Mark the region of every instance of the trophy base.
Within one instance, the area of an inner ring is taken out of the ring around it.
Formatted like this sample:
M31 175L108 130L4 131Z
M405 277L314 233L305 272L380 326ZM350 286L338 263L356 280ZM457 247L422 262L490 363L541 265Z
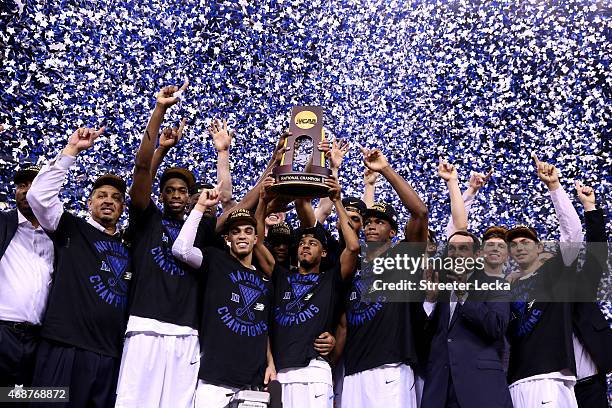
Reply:
M329 187L324 183L328 176L326 175L311 173L304 173L290 172L292 173L278 174L276 176L276 183L270 187L273 191L279 194L304 198L323 197L327 196L329 192Z

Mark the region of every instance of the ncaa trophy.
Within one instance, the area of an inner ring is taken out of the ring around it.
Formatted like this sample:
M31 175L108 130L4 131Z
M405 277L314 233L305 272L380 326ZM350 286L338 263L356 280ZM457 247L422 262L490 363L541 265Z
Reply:
M331 174L331 170L325 167L325 160L324 153L318 149L318 144L325 139L323 127L323 109L318 106L294 106L292 110L289 130L291 134L285 141L284 147L289 147L288 151L283 154L280 165L273 170L275 181L272 190L282 195L298 197L322 197L327 196L329 189L324 182Z

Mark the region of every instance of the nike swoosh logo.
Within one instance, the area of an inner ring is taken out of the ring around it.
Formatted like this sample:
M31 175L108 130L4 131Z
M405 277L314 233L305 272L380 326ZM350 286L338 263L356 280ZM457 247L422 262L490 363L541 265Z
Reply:
M321 394L319 395L315 395L315 398L318 398L326 394Z
M395 380L391 380L389 381L385 381L386 385L387 384L394 382L395 382Z
M190 365L193 365L199 362L197 361L193 361L195 362L190 362Z
M549 401L545 402L543 401L540 403L544 405L545 404L551 403L553 401Z

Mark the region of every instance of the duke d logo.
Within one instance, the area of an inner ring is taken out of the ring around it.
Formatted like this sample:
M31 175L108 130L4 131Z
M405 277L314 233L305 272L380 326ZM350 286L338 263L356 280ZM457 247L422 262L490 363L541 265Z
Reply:
M302 111L295 115L295 125L301 129L309 129L313 127L317 124L317 116L311 111Z

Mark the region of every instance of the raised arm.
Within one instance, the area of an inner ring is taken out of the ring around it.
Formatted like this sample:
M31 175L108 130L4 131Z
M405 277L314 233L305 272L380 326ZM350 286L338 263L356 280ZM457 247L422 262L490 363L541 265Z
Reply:
M475 197L478 192L491 177L493 173L492 168L487 174L476 172L472 172L469 182L468 188L463 192L462 196L463 204L465 208L466 218L466 229L469 224L467 217L474 202ZM446 231L446 237L450 236L458 230L454 219L454 215L451 210L451 216L447 224ZM451 208L452 210L452 203Z
M167 109L178 102L178 97L172 96L177 92L184 91L188 85L187 80L180 89L175 86L167 86L161 89L157 95L156 100L156 105L152 113L143 136L139 149L136 155L133 176L133 181L130 191L131 205L138 209L145 210L149 204L152 188L152 163L159 130Z
M340 272L343 279L345 280L353 276L356 271L357 261L358 255L360 251L360 246L358 238L353 228L352 222L343 205L341 199L341 188L336 178L331 177L326 180L326 183L330 188L329 196L335 207L338 215L338 228L341 232L344 238L346 245L340 256Z
M548 188L559 223L560 231L560 250L565 265L569 267L576 259L580 250L580 243L583 242L584 236L580 219L567 194L559 182L559 177L558 172L554 165L540 161L536 155L532 153L532 157L535 163L537 174L540 179Z
M379 173L373 171L366 167L364 171L364 191L362 199L368 208L372 207L375 201L375 191L377 179L378 179Z
M186 119L183 118L178 129L176 128L164 128L159 139L159 146L155 150L152 161L151 168L151 179L153 180L156 178L157 172L166 155L171 148L178 144L183 135L184 129L186 125Z
M215 189L202 191L197 203L192 210L188 218L184 224L172 247L172 252L175 257L193 268L200 268L203 258L201 250L194 246L199 225L203 215L209 207L215 208L220 198L220 194L219 190L221 186L217 186Z
M458 175L455 166L440 158L438 169L438 174L446 183L449 194L451 206L451 217L453 224L453 231L463 230L467 230L468 223L467 220L467 214L459 186L458 181Z
M333 177L337 179L339 178L339 169L345 155L350 148L350 144L344 140L334 140L331 144L328 142L321 142L319 149L325 152L325 156L328 160ZM323 224L331 214L333 206L332 201L327 197L322 197L314 212L316 221Z
M220 192L221 196L220 202L224 213L236 205L236 201L232 197L233 191L232 180L230 171L229 154L230 147L234 132L228 131L227 120L220 121L215 119L211 124L208 130L212 137L215 149L217 153L217 183L222 183L223 188Z
M367 150L362 147L360 147L364 156L364 163L370 170L378 172L387 179L398 195L403 204L411 215L410 219L405 228L405 239L410 242L426 242L428 230L428 212L427 208L416 192L412 188L399 174L392 169L385 157L379 149Z
M260 191L260 199L255 213L255 217L257 221L257 241L254 250L254 254L262 271L268 276L272 276L275 265L275 259L271 253L265 245L265 227L266 209L269 203L274 197L269 187L274 183L274 179L271 174L263 179L262 185Z
M255 185L233 209L237 209L242 208L252 210L256 207L259 201L260 188L263 181L270 173L273 168L277 166L280 162L283 154L290 149L284 145L286 140L290 133L286 132L281 135L269 162L262 175ZM221 215L218 219L216 229L220 231L229 213L229 212Z
M59 155L47 163L41 170L33 181L26 197L33 212L43 229L51 233L56 230L64 210L63 206L59 198L59 193L67 172L70 167L75 161L77 156L80 152L93 146L94 141L103 133L104 127L97 130L88 128L79 128L70 138L67 145Z

